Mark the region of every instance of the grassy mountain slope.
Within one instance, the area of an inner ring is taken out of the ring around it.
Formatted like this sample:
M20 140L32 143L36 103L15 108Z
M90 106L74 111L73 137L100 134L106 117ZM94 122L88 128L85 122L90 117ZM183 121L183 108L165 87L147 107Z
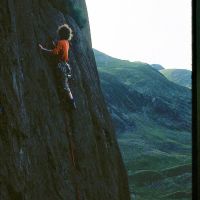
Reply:
M136 195L136 199L148 200L155 199L190 199L191 187L191 97L191 93L190 89L180 86L170 81L158 71L146 63L136 62L130 62L121 60L107 56L98 52L96 59L101 81L101 86L118 135L118 140L124 160L129 176L129 182L132 196ZM181 181L185 181L184 185Z
M175 83L186 87L191 88L191 72L190 70L182 69L164 69L160 70L160 71L166 78Z

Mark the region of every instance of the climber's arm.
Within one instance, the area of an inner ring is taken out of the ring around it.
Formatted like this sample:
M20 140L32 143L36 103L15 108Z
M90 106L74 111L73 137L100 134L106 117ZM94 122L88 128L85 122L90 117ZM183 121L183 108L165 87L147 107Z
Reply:
M41 44L39 44L39 48L44 51L50 53L52 53L53 50L48 49L44 48Z
M58 55L60 53L61 49L62 48L60 43L58 41L57 46L54 42L53 45L56 46L52 49L48 49L44 48L41 44L39 44L39 48L44 51L50 53L55 54L53 55Z

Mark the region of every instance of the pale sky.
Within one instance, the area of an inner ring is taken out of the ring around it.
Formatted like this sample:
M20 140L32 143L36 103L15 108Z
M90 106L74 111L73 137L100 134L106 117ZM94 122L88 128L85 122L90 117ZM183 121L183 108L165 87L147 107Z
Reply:
M191 69L192 58L191 57L191 39L192 35L191 30L191 0L86 0L89 17L91 33L93 48L114 57L131 61L140 61L152 64L160 64L166 68L174 68Z

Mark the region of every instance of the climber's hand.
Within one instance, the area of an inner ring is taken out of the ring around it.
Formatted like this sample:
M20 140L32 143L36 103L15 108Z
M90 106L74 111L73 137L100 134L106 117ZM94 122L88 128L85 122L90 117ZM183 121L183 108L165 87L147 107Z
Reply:
M40 44L38 44L39 48L43 51L49 53L50 53L52 52L53 51L45 48Z
M38 44L39 47L42 51L44 49L42 45L40 44Z

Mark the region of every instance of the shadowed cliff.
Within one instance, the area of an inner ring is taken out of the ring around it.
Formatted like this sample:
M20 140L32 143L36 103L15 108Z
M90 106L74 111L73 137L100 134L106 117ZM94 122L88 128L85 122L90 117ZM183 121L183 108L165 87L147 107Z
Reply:
M84 0L71 1L63 0L33 0L22 0L18 1L10 0L1 0L0 5L0 35L1 39L0 58L0 200L7 200L95 200L130 200L127 176L115 137L113 127L99 85L99 79L90 40L89 28L86 8ZM66 22L73 28L74 37L71 43L70 58L70 64L73 70L74 78L71 88L77 104L77 111L71 112L68 108L66 96L60 87L59 78L56 74L56 61L46 55L41 54L38 48L39 42L50 48L52 39L56 39L56 30L58 26ZM79 13L81 8L83 12Z

